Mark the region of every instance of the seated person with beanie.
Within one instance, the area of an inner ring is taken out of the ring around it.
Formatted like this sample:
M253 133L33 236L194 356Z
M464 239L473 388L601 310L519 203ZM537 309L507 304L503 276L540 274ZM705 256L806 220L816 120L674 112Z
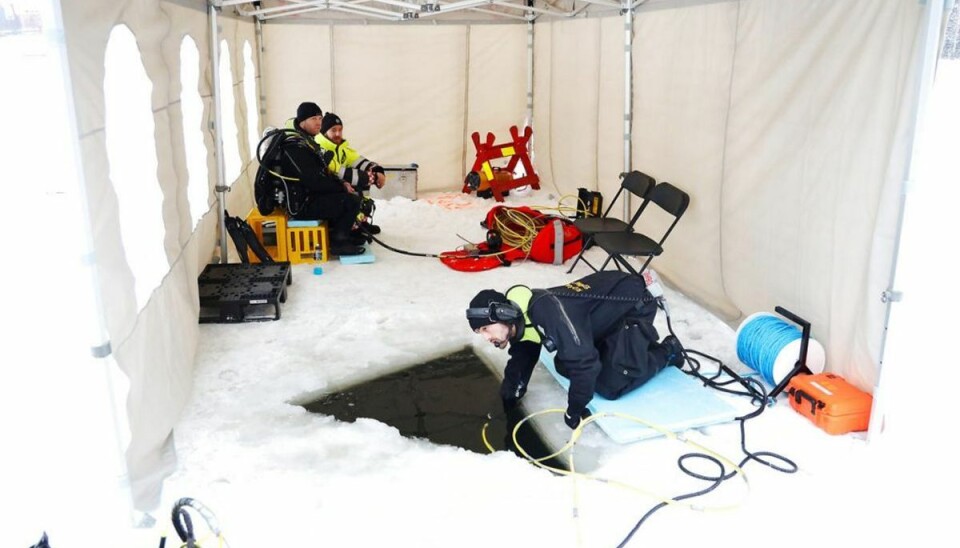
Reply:
M661 343L653 323L657 310L657 301L647 290L643 277L616 271L600 271L565 285L548 289L531 289L525 286L513 286L505 294L491 289L480 291L470 302L466 315L471 328L499 349L509 348L510 357L506 366L500 392L505 411L510 412L524 395L543 348L555 354L554 361L557 372L569 380L568 402L564 420L574 430L589 413L587 405L596 393L608 399L616 399L644 384L667 366L683 366L685 352L676 337L669 335Z
M299 104L296 117L289 121L287 125L296 131L298 138L287 140L280 154L280 167L284 175L300 180L290 185L287 206L290 216L295 219L328 221L330 229L330 253L334 255L356 255L364 253L364 249L361 245L365 240L362 235L351 233L361 207L361 198L351 186L330 173L324 151L317 144L314 139L320 130L323 114L319 106L310 101Z
M382 188L385 183L385 171L382 166L366 158L351 147L343 137L343 122L339 116L330 111L323 116L319 131L315 138L316 142L326 151L332 152L333 156L328 165L330 171L349 184L361 195L373 185ZM374 235L380 233L380 227L365 221L360 229ZM363 201L369 201L364 211L372 211L372 200L364 196Z

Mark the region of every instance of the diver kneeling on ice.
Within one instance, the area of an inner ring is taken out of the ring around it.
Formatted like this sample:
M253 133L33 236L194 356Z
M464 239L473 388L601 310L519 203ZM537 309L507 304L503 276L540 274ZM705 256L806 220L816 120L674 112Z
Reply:
M500 390L505 411L511 411L525 394L533 370L538 361L542 347L556 352L554 360L557 372L570 380L565 422L572 429L590 414L586 407L596 393L608 399L616 399L644 384L668 365L682 366L684 359L682 344L672 335L658 343L659 336L653 324L657 309L656 299L647 290L643 277L616 271L600 271L563 286L547 289L531 289L525 286L512 286L505 294L491 289L482 290L471 300L466 316L472 329L500 349L510 346L509 357Z

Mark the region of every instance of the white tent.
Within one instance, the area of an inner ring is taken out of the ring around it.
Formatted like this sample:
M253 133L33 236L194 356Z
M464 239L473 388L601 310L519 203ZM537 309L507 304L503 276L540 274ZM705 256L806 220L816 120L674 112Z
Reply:
M658 267L664 278L730 323L779 304L802 314L827 350L829 368L868 392L878 387L893 285L904 184L909 179L917 119L945 23L944 3L909 0L715 0L549 2L463 1L417 4L405 1L261 2L166 0L96 0L59 3L68 78L69 134L86 199L89 267L95 284L97 354L119 366L130 383L125 409L130 435L125 456L136 508L149 511L157 505L162 479L175 462L171 433L191 389L199 307L196 278L206 264L221 259L221 210L243 216L252 206L252 177L256 169L250 137L292 116L299 101L311 100L343 117L352 137L382 163L419 163L419 190L458 190L474 156L469 133L492 131L500 137L512 125L532 124L541 184L563 195L585 186L612 197L621 171L635 168L685 189L693 199ZM146 84L141 123L112 110L139 77ZM118 167L113 143L150 157L146 179ZM190 136L202 132L204 174L191 161ZM200 119L185 119L189 101L203 101ZM133 43L140 64L124 64L123 50ZM185 42L196 46L195 66L186 66ZM189 188L197 180L206 185L205 204ZM183 83L188 68L200 75L194 88ZM153 226L159 241L134 240Z

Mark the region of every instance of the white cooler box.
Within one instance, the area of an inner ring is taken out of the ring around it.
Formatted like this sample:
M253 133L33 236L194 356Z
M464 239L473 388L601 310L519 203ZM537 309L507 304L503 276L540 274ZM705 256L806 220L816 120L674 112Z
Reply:
M417 191L418 165L414 163L403 165L384 165L386 180L382 190L372 185L369 191L369 196L374 199L389 199L399 195L413 200L417 200Z

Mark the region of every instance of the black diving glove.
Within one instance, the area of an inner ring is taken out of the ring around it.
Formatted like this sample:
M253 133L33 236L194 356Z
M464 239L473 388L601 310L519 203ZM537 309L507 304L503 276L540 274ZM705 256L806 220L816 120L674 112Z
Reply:
M589 410L585 408L580 412L572 411L569 407L564 415L564 421L567 426L572 429L576 429L580 424L582 420L589 418L591 414Z
M505 378L500 387L500 395L505 413L509 413L515 409L526 392L526 386L522 385L514 385Z

